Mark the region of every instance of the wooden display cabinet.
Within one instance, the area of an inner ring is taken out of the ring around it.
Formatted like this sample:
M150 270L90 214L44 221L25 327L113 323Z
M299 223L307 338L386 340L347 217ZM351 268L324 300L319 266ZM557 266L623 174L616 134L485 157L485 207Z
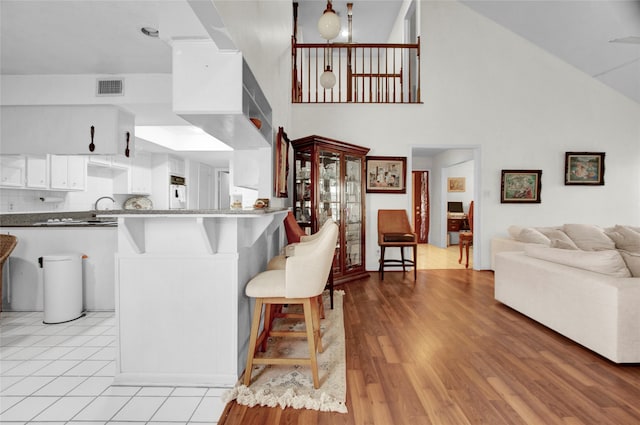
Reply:
M332 219L339 225L339 238L333 265L334 283L339 284L368 276L365 267L365 157L370 149L340 141L314 135L291 141L293 147L295 160L294 177L295 184L294 201L294 212L299 225L310 234L316 232L327 219Z

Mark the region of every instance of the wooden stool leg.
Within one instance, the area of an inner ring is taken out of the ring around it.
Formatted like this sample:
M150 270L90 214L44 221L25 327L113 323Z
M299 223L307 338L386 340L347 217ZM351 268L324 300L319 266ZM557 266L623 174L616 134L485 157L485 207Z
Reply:
M261 344L261 350L266 352L269 333L271 332L273 322L274 318L275 320L277 307L275 304L267 304L265 308L263 331L265 333L265 337Z
M256 345L262 312L263 302L261 298L257 298L255 304L249 343L247 356L247 360L245 372L244 377L244 385L249 386L251 380L253 361L255 355L256 349Z
M403 272L404 274L406 272L405 263L404 251L404 247L402 246L400 246L401 255L401 259Z
M459 264L461 264L463 256L463 237L461 236L459 236L459 252L460 250L459 259Z
M413 252L414 270L414 280L418 279L417 278L417 245L413 245Z
M316 348L318 352L323 352L324 350L322 343L320 325L321 313L320 315L321 309L320 304L316 303L311 303L312 310L313 316L313 326L314 334L316 339L315 342ZM318 299L321 304L322 302L321 295Z
M304 300L303 307L304 313L310 358L310 362L314 384L314 388L319 388L319 380L317 364L317 360L315 338L315 334L313 322L314 322L311 303L311 299L308 298Z
M334 305L334 278L333 265L331 266L329 277L329 281L330 301L330 307L333 311Z
M380 262L379 269L380 279L383 280L384 280L384 265L385 251L385 247L383 246L381 246Z

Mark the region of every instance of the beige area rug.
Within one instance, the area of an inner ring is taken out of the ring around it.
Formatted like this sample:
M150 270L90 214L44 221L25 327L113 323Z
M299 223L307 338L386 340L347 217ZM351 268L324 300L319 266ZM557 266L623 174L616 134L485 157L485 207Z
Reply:
M323 294L326 317L321 321L322 340L325 352L318 354L318 369L321 387L314 390L310 366L274 365L256 365L252 372L252 381L249 388L240 382L235 387L224 394L222 399L226 403L235 399L239 404L251 407L258 405L263 406L302 409L347 413L346 402L346 384L345 341L343 311L343 291L337 289L334 293L334 310L330 309L330 305L328 291ZM267 347L267 355L273 356L277 352L290 357L308 357L308 347L306 338L293 338L271 337ZM295 319L278 319L273 323L275 327L299 330L304 330L304 321Z

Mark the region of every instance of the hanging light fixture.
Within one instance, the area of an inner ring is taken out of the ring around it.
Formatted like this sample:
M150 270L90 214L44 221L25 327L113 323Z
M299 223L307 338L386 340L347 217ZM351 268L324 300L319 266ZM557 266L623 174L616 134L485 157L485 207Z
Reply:
M340 19L332 8L331 0L327 0L327 6L323 14L320 18L318 22L318 29L322 37L327 40L331 40L339 35L341 27Z
M325 71L321 74L320 79L320 83L322 87L326 89L330 89L334 87L336 83L336 77L334 73L332 72L331 67L330 65L327 65Z

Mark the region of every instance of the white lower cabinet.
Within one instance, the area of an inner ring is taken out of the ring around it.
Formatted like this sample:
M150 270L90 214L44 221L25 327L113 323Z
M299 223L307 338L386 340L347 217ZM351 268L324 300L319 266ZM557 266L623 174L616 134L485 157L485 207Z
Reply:
M80 191L85 190L86 184L86 162L84 157L78 156L71 156L51 155L50 160L50 185L51 189Z

